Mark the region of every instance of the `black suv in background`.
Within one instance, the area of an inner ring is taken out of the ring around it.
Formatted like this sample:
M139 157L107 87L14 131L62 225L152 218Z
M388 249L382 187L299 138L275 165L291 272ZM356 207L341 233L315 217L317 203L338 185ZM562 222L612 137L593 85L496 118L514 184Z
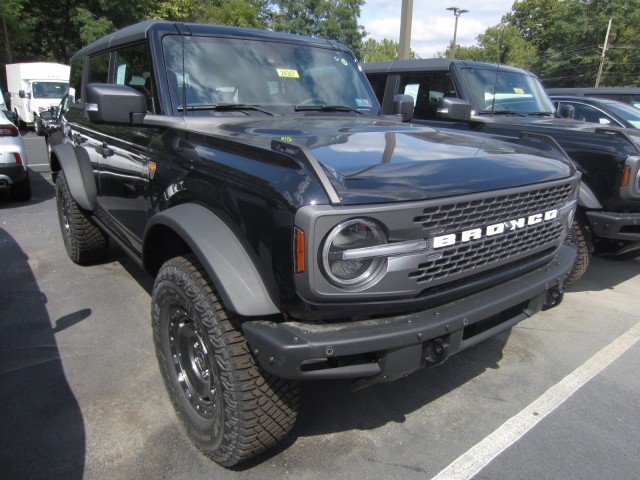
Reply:
M194 444L225 467L237 464L280 442L292 428L297 414L300 380L348 378L356 389L400 378L422 367L439 364L453 354L474 345L561 301L563 282L575 259L575 249L565 242L575 212L579 175L560 150L538 137L518 140L407 125L385 118L364 74L349 49L332 41L247 29L149 20L104 37L75 54L71 62L71 86L75 94L63 111L61 128L51 136L51 165L56 177L58 215L65 247L72 261L83 265L103 259L112 240L155 278L150 312L158 362L170 397Z
M601 125L608 125L620 127L640 129L640 109L629 104L612 99L574 96L550 95L556 111L562 111L569 105L573 110L573 114L571 118L582 121L595 123Z
M598 99L608 99L615 100L632 105L637 108L640 108L640 87L555 87L545 89L549 95L572 96L577 96Z
M566 153L582 174L579 197L579 207L573 230L573 240L578 248L578 258L568 281L576 281L587 269L592 251L620 258L628 258L640 255L640 134L639 130L600 126L564 118L557 114L551 101L537 77L522 69L487 63L446 59L421 59L370 63L362 65L386 114L402 113L405 120L437 127L495 134L507 137L516 137L541 134L551 137ZM571 112L567 110L562 116L569 117Z

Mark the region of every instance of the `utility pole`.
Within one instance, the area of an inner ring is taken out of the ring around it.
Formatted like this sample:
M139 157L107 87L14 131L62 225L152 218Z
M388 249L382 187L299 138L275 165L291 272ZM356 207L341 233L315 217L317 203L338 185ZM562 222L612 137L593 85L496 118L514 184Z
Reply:
M445 9L451 11L452 11L455 17L455 22L453 39L452 46L451 58L455 58L456 42L457 35L458 19L460 15L464 13L468 13L468 10L464 9L461 9L457 7L450 7Z
M410 59L410 50L411 30L412 22L413 0L402 0L400 34L399 49L399 59Z
M608 50L608 45L611 27L612 25L612 18L610 18L606 35L604 45L602 51L599 68L596 80L595 87L599 87L600 82L604 67L605 58L607 54Z

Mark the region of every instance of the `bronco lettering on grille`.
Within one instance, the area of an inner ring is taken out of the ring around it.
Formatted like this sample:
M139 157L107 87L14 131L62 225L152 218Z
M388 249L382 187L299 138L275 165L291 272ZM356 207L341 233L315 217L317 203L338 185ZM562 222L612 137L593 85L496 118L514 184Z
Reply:
M493 236L527 227L552 220L558 218L558 209L553 209L543 213L539 213L516 219L490 225L483 228L475 228L457 233L438 236L433 238L433 248L440 248L453 245L457 243L463 243L480 238Z

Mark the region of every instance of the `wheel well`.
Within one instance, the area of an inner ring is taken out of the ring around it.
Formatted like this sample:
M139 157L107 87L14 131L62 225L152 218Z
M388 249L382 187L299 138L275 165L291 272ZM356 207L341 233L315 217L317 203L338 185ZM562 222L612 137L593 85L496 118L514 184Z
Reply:
M53 173L58 172L62 169L60 165L59 160L56 154L52 152L49 159L50 167Z
M143 257L144 267L154 278L161 266L168 260L177 256L193 253L187 243L172 229L164 225L155 225L147 234L143 251L144 259Z

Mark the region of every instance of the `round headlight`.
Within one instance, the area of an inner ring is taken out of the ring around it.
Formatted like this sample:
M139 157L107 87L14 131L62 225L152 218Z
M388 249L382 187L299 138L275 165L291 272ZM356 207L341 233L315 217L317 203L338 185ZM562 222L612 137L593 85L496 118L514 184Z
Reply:
M363 286L370 282L381 270L386 264L386 257L376 256L373 248L387 243L386 236L382 228L371 220L363 219L353 219L344 222L333 228L325 240L322 251L322 262L324 271L328 279L337 286L355 288Z

